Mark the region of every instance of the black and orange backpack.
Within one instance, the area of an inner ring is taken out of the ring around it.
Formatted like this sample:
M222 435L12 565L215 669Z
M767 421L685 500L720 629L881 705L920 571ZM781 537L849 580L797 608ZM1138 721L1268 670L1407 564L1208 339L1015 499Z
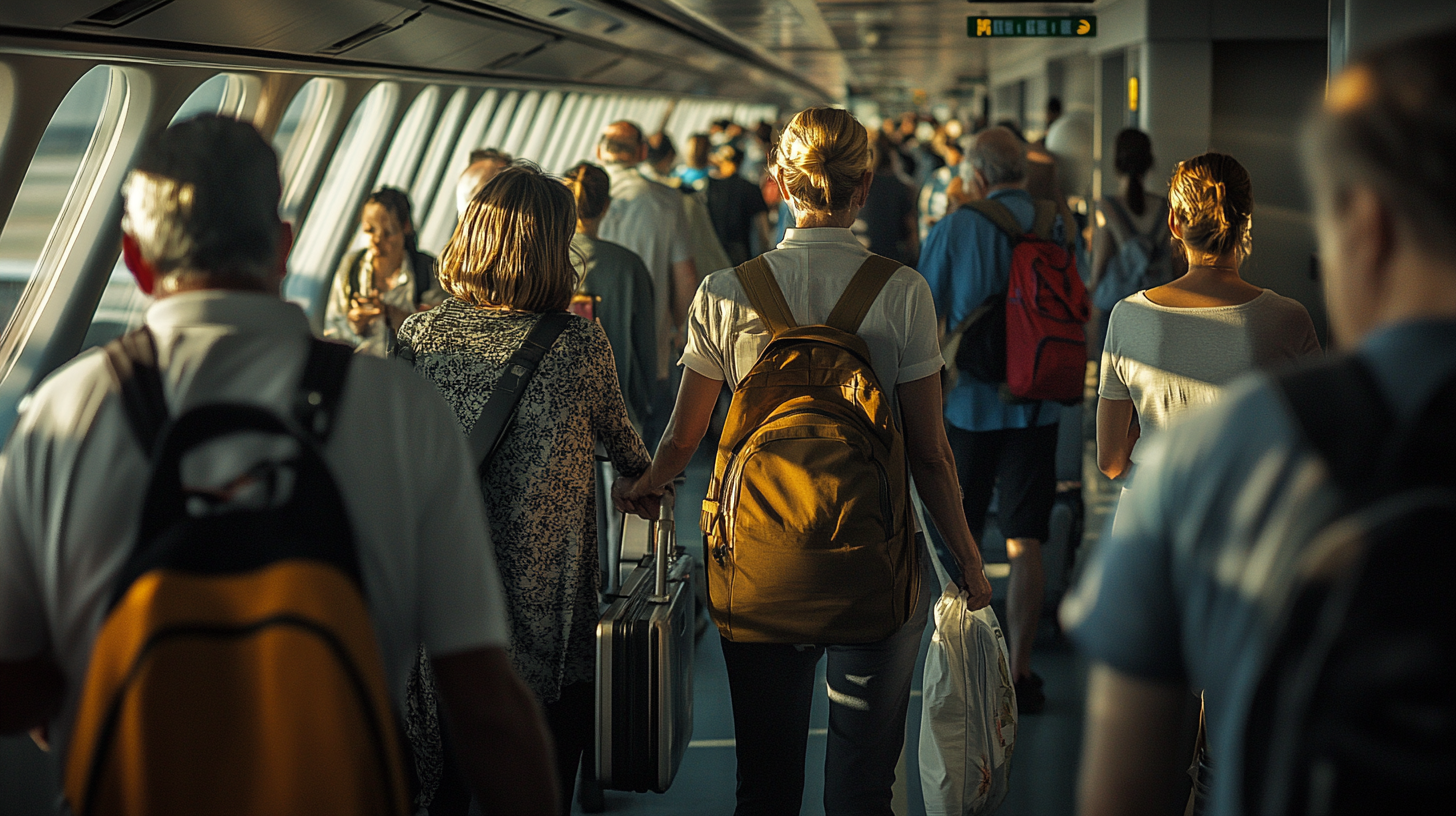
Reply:
M169 421L152 336L143 328L111 344L105 349L122 385L121 399L138 440L151 456L152 470L135 544L115 585L107 615L95 641L65 770L65 794L75 814L184 814L209 809L238 814L406 814L408 785L399 731L361 581L359 562L344 504L321 454L338 404L351 355L349 347L312 340L294 416L285 418L260 407L234 404L200 405ZM180 471L184 454L221 437L246 432L293 439L294 454L255 466L226 489L201 490L184 487ZM252 491L245 503L234 488Z

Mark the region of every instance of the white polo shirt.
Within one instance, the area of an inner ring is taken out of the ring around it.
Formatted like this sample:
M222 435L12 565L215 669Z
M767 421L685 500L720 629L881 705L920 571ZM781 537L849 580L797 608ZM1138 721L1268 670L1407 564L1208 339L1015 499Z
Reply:
M890 278L862 321L858 333L869 347L872 365L883 389L893 400L896 384L915 381L939 372L942 365L934 303L926 280L915 270L903 265ZM770 339L769 331L750 304L735 271L731 268L710 274L702 283L689 313L686 346L680 362L703 376L736 386L755 364ZM764 256L798 325L823 324L869 253L848 228L840 228L789 229L779 247Z
M399 362L354 356L333 431L323 452L350 516L366 594L391 688L402 712L406 679L419 641L437 655L508 644L508 621L477 480L465 440L454 415L435 389ZM150 466L133 436L119 399L119 387L104 353L92 349L52 374L29 399L0 459L0 660L19 661L49 651L66 677L66 700L50 731L61 761L86 674L92 643L103 619L114 582L132 547ZM155 335L168 404L173 414L204 402L258 404L284 414L291 410L306 354L310 325L299 307L264 294L206 291L172 295L149 308L145 321ZM189 455L188 471L239 472L229 464L257 460L263 440L239 437Z

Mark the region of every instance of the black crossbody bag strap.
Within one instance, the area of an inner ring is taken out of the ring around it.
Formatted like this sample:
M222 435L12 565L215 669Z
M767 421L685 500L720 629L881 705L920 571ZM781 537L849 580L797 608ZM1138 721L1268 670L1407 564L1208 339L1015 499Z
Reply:
M522 345L505 364L505 369L489 397L469 436L470 448L482 474L488 466L504 434L510 419L542 359L571 319L571 313L562 311L544 313L527 335Z

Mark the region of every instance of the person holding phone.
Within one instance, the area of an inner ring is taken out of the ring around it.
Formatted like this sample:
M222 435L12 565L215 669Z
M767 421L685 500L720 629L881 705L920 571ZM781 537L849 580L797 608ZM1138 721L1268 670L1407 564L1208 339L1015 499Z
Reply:
M324 337L348 342L360 352L384 357L394 344L397 330L409 315L438 305L445 297L436 282L434 256L419 251L409 197L401 190L384 186L369 196L360 210L360 231L369 240L365 247L346 255L335 275L325 315Z

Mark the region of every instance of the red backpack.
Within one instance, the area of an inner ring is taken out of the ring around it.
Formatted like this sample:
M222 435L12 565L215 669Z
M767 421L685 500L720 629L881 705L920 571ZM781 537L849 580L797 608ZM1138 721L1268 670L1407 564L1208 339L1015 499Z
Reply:
M1058 208L1053 202L1037 201L1033 230L1024 233L1016 217L1001 203L984 199L967 205L983 215L1011 238L1013 248L1007 291L990 297L958 328L954 358L957 368L985 381L1003 383L1012 398L1026 401L1053 400L1073 405L1082 401L1086 368L1084 325L1090 315L1090 300L1076 268L1075 259L1065 247L1049 239Z

